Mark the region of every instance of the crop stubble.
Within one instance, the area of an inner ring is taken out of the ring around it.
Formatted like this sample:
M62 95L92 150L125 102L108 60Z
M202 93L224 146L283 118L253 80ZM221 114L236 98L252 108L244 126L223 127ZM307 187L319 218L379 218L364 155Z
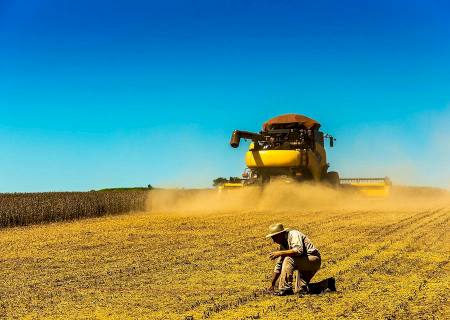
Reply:
M232 200L226 198L227 210L218 210L212 205L204 205L211 210L202 210L198 203L221 202L214 194L192 197L183 195L186 210L176 210L171 200L146 212L48 225L6 229L0 233L0 255L2 263L0 287L1 301L0 316L12 318L41 318L182 319L190 314L196 319L281 319L353 318L400 319L443 319L448 315L449 267L449 238L448 234L450 206L447 198L406 201L402 198L385 201L356 200L337 202L308 203L303 209L297 205L279 210L276 203L263 198L266 207L231 204ZM262 290L267 286L274 263L268 259L268 253L276 247L264 238L268 224L278 221L306 232L322 252L323 266L314 280L332 276L337 278L338 293L315 296L280 298L269 296Z

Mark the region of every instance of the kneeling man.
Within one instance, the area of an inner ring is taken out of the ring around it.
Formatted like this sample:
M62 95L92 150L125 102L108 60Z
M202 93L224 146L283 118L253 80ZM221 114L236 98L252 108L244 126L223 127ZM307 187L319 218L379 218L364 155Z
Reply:
M271 259L277 259L272 280L269 290L273 291L277 280L279 280L278 290L275 294L281 296L294 294L292 285L294 269L299 271L296 288L299 293L318 293L326 290L335 291L335 285L334 278L327 279L317 284L312 288L309 287L310 281L321 266L321 257L319 251L313 244L307 236L297 230L284 228L282 224L279 223L269 226L269 233L265 238L271 238L276 243L280 245L279 251L273 252L269 255Z

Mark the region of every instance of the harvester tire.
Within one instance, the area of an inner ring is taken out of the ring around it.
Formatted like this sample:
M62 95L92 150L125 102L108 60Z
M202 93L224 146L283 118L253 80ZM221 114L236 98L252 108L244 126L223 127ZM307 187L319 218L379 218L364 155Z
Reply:
M325 179L326 183L327 183L333 187L335 188L339 187L340 184L340 180L338 172L332 171L331 171L327 173Z

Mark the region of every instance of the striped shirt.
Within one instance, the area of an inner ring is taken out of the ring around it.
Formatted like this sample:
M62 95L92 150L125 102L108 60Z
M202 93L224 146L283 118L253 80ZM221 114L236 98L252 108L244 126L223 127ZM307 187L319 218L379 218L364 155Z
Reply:
M313 255L320 256L318 249L313 245L309 238L298 230L290 230L286 233L287 241L287 247L284 243L280 245L280 250L288 250L292 249L297 252L296 256L309 255ZM281 272L282 264L285 257L279 257L276 262L274 272L279 273Z

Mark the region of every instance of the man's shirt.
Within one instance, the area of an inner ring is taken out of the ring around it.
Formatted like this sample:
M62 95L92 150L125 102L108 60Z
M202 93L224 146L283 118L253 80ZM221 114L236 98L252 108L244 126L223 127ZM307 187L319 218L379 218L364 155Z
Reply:
M286 233L287 243L280 245L280 250L286 250L293 249L298 253L294 256L313 255L320 256L318 249L313 245L309 238L298 230L290 230ZM282 264L285 257L279 257L276 262L274 273L281 273Z

